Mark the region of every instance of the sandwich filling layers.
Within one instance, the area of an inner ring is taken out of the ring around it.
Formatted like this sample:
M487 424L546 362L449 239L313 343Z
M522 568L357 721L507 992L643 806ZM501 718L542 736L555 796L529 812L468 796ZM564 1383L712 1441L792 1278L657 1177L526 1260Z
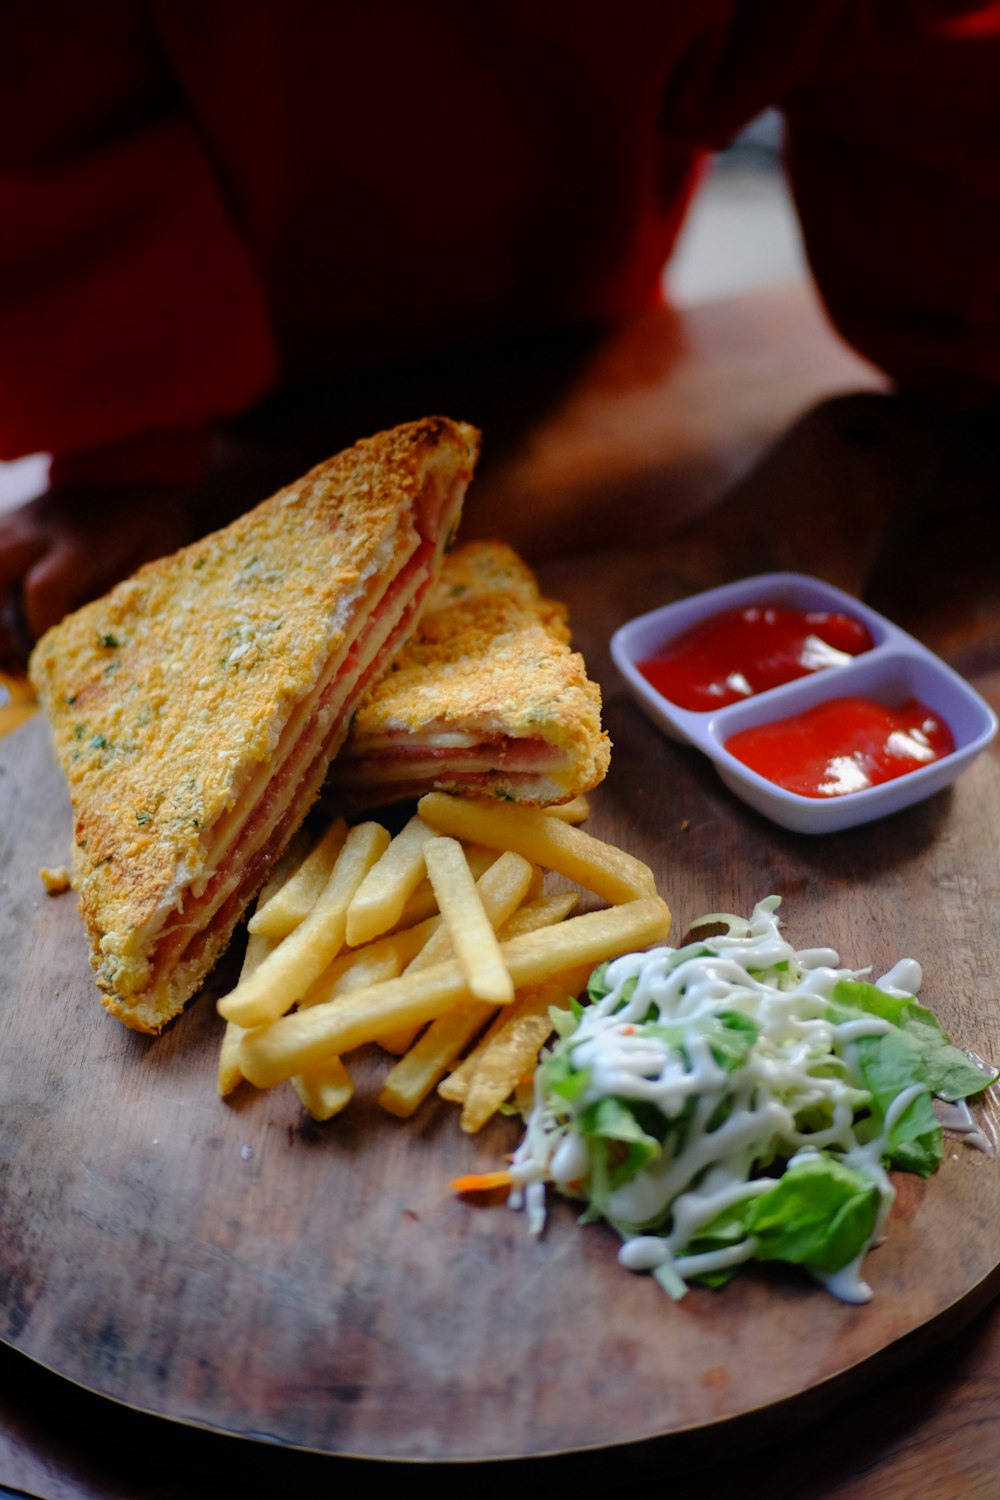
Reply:
M502 797L536 806L565 802L596 785L607 771L611 746L601 726L600 688L588 679L582 658L571 649L564 607L542 596L533 574L510 547L498 542L472 542L449 555L416 630L383 677L369 690L353 721L349 735L329 774L326 797L331 807L352 811L436 790Z
M361 696L384 671L414 625L440 568L475 461L478 435L470 428L437 417L378 434L322 465L224 530L147 567L46 634L33 655L31 673L52 723L56 749L70 784L75 814L74 881L91 941L93 965L104 1004L130 1026L155 1032L181 1008L225 948L236 922L308 812Z

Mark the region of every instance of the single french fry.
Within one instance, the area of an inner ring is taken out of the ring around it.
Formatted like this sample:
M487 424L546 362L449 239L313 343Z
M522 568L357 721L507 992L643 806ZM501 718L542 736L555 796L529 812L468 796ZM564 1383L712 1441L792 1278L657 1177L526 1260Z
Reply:
M235 990L218 1002L219 1014L245 1027L258 1027L284 1014L305 992L343 946L347 907L361 880L389 843L389 834L380 824L368 822L350 829L327 884L309 915L271 952L245 981L241 980Z
M471 1054L457 1064L454 1069L441 1079L437 1086L437 1093L444 1100L454 1103L464 1103L475 1066Z
M532 890L536 874L529 862L515 853L507 851L488 867L477 880L473 888L480 907L486 918L491 933L508 921ZM408 967L413 970L430 967L435 963L458 954L452 929L449 925L447 913L442 905L443 922ZM470 868L452 857L442 860L446 879L451 877L450 864L463 873ZM446 843L454 848L454 840L439 840L435 848L435 858L440 844Z
M427 870L458 961L466 977L471 994L478 999L498 1004L511 1002L514 997L513 983L503 963L496 935L483 905L460 843L452 838L439 837L425 847Z
M430 881L423 878L407 901L397 922L391 930L396 931L413 926L438 912L437 901ZM475 845L466 845L466 856L473 874L477 880L499 857L499 851Z
M456 960L294 1012L248 1031L241 1047L241 1066L245 1076L259 1087L270 1087L332 1055L339 1055L402 1026L424 1024L473 996ZM603 960L665 940L670 928L670 912L663 900L654 896L570 918L555 926L520 935L501 945L501 955L517 989L578 965L590 968Z
M308 916L326 885L347 836L348 828L344 818L336 818L321 838L302 860L298 868L267 898L262 897L248 924L248 933L277 938L286 937Z
M475 1066L471 1054L457 1064L455 1068L440 1080L437 1087L437 1093L444 1100L454 1103L464 1103Z
M324 987L323 999L398 977L405 967L404 951L399 943L366 945L341 960L336 960L299 1002L300 1006L317 1003L319 997L313 998L313 992L325 977L329 976L329 985ZM336 973L329 972L336 968Z
M353 1096L354 1088L350 1075L339 1057L331 1057L309 1072L292 1078L291 1082L303 1106L311 1117L319 1121L328 1120L343 1109Z
M246 1029L233 1021L227 1019L220 1048L217 1069L217 1088L220 1096L225 1097L234 1090L244 1078L240 1064L240 1049ZM259 935L249 935L239 978L248 978L271 951L276 947L279 940Z
M518 1030L504 1039L503 1045L488 1053L470 1078L460 1117L460 1128L467 1133L475 1133L490 1119L512 1094L521 1080L532 1073L537 1064L539 1053L552 1031L552 1025L547 1012L519 1018ZM553 1004L566 993L549 981L545 988L553 997Z
M410 1116L443 1076L450 1065L495 1013L496 1006L483 1002L471 1002L437 1018L387 1075L378 1102L389 1112L401 1118ZM505 922L500 932L502 940L558 922L567 916L578 898L572 893L546 897L521 907Z
M484 1002L471 1002L436 1018L388 1073L377 1101L384 1110L400 1118L410 1117L444 1075L450 1063L495 1013L496 1007Z
M217 1069L217 1092L224 1097L233 1091L244 1078L239 1063L239 1053L245 1028L227 1020L220 1048ZM303 830L299 830L273 869L258 898L258 908L269 901L283 886L301 864L309 849L311 839ZM277 945L278 939L250 934L247 939L240 971L240 978L249 977L264 959Z
M527 900L504 923L499 933L500 941L504 942L523 933L535 931L543 927L553 926L567 918L580 900L577 892L567 891L540 895Z
M483 1126L509 1097L523 1077L535 1069L539 1052L553 1030L550 1014L552 1006L563 1005L582 990L588 979L590 968L579 967L525 988L519 995L509 1017L504 1015L496 1029L491 1031L470 1056L471 1065L461 1119L462 1130L472 1134Z
M418 1027L469 997L467 983L455 959L432 968L339 996L246 1031L241 1050L241 1065L244 1075L261 1087L271 1087L333 1055L341 1055L403 1027Z
M405 904L398 920L390 931L395 932L416 925L437 913L437 904L430 881L423 877Z
M427 824L446 836L517 851L533 862L564 875L611 903L618 904L656 895L655 882L650 868L627 852L600 841L581 829L537 809L510 804L459 798L432 791L420 799L417 810Z
M240 1051L245 1029L227 1021L219 1050L217 1065L217 1092L222 1097L226 1097L244 1080L240 1060Z
M565 803L553 805L544 809L549 815L573 824L578 824L587 820L591 814L591 808L589 800L585 794L581 794Z
M346 924L346 940L349 946L357 947L390 930L399 921L407 901L425 875L424 845L436 836L419 817L415 815L391 841L381 857L364 878L348 909Z

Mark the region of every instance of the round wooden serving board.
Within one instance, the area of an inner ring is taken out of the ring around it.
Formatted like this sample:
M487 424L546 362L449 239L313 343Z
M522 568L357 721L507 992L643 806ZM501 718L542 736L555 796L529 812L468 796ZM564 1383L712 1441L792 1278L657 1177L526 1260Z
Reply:
M381 1114L373 1100L383 1063L373 1056L356 1069L360 1095L340 1118L321 1128L306 1120L290 1088L219 1101L213 1079L221 1027L212 1002L231 976L223 974L159 1040L130 1034L100 1008L73 896L47 897L37 871L68 860L71 813L40 719L0 743L0 1335L22 1353L95 1392L173 1420L333 1453L418 1461L521 1457L625 1443L826 1404L932 1339L957 1329L996 1289L1000 1242L1000 1162L953 1140L941 1172L928 1183L902 1177L886 1241L866 1262L874 1302L845 1307L795 1273L747 1273L722 1292L695 1290L673 1305L651 1280L618 1268L615 1237L602 1226L577 1227L572 1205L556 1202L540 1242L501 1200L473 1204L448 1190L453 1175L497 1165L519 1136L515 1121L498 1119L477 1137L462 1136L455 1108L435 1098L409 1123ZM990 830L1000 826L1000 765L986 755L946 794L867 829L812 839L778 831L735 801L696 753L665 742L624 697L605 656L609 628L653 599L651 573L616 599L604 595L597 565L551 580L570 602L580 644L603 687L616 758L589 826L650 862L674 913L676 935L705 910L748 912L756 898L778 891L792 942L837 946L845 964L883 970L904 954L924 963L923 996L959 1044L1000 1059L996 976L1000 970L1000 871ZM979 1116L994 1142L1000 1112L989 1098Z

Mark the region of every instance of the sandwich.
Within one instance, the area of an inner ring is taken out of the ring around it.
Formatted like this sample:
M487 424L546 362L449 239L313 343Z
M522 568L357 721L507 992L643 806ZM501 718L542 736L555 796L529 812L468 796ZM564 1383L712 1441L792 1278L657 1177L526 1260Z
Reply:
M148 566L49 630L31 655L30 674L51 723L56 753L68 780L74 806L73 875L102 1003L129 1027L154 1033L181 1010L223 953L236 924L311 807L360 699L389 664L414 625L450 544L477 455L478 433L467 425L433 417L376 435L325 462L221 531Z
M495 797L538 806L561 804L594 787L606 775L611 745L601 726L601 690L588 678L582 657L570 648L565 608L541 595L534 575L511 548L499 542L470 542L450 553L418 626L385 675L369 689L358 710L343 748L332 767L323 799L330 808L352 812L437 790L463 795Z

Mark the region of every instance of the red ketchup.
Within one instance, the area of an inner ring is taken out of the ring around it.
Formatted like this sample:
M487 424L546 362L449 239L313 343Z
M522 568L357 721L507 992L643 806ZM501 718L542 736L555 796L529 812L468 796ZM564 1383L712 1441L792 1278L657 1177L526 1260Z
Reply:
M955 747L951 730L929 707L912 698L895 710L863 697L842 697L817 705L799 715L739 732L726 741L726 749L747 766L780 787L803 796L821 798L843 795L894 779L950 754Z
M638 664L639 670L665 699L686 710L709 711L827 667L840 665L873 647L872 635L862 623L844 614L824 611L802 611L766 603L730 609L699 624L670 643L655 657Z

